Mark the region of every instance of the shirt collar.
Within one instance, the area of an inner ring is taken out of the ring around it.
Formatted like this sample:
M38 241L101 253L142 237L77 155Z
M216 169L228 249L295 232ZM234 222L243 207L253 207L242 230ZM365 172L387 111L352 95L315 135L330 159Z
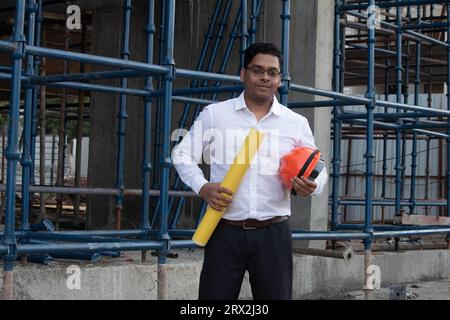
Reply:
M281 114L281 108L280 104L277 99L275 95L274 96L274 97L272 105L269 111L269 113L273 113L275 115L280 116ZM236 111L241 110L247 108L244 97L244 92L242 92L236 101L235 105L235 109Z

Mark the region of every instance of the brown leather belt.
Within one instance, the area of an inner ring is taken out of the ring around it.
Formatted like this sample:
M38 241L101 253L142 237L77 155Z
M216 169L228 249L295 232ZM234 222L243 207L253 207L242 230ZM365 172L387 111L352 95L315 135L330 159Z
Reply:
M276 216L276 217L269 219L260 221L255 219L250 219L237 221L233 220L221 219L221 222L225 224L236 226L246 230L257 229L267 227L273 224L276 224L284 221L288 219L288 216Z

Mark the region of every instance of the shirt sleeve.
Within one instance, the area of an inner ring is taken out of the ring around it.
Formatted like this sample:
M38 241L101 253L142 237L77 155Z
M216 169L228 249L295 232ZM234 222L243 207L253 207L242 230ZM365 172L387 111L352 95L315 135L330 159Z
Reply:
M198 194L203 185L208 182L199 166L202 160L202 156L205 149L210 142L205 134L212 126L212 120L210 108L206 107L199 115L191 128L184 136L181 142L174 147L172 151L172 161L182 181Z
M301 121L299 129L299 139L298 146L303 147L307 146L316 149L318 148L315 144L314 137L311 130L308 122L306 118ZM317 187L311 195L317 195L322 193L327 183L328 178L328 174L325 166L315 181L317 183Z

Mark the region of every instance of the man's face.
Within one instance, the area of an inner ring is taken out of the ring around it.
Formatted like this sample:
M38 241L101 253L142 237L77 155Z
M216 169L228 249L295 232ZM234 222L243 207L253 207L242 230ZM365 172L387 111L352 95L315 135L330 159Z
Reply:
M246 69L242 69L240 75L241 79L244 83L247 96L256 100L264 101L268 100L272 100L274 95L281 83L280 65L278 57L268 54L263 54L259 53L251 60Z

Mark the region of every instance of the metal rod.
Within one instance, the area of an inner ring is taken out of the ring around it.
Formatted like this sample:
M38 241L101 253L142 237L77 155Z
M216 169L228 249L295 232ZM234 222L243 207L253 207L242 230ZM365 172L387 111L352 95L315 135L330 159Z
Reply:
M431 37L424 35L420 33L409 30L406 30L405 33L413 39L419 39L431 44L446 47L448 46L447 43L441 41ZM388 23L383 21L380 22L380 23L382 27L387 27L385 28L397 30L399 29L402 30L401 25L401 20L399 25L397 22L397 25ZM346 11L346 14L354 16L362 19L367 20L368 17L365 15L350 11Z
M142 172L142 196L141 209L140 228L146 230L150 230L149 218L150 208L150 197L149 193L151 168L151 132L152 110L151 99L147 98L144 98L144 134L143 149ZM154 21L155 0L147 0L147 24L145 31L147 36L146 49L146 63L153 63L153 46L154 34L156 31ZM152 77L146 77L145 82L145 90L151 91L153 90ZM141 252L142 261L146 261L146 250Z
M24 106L23 152L21 161L22 169L22 213L20 230L25 231L29 230L30 198L29 188L30 180L30 176L34 170L31 170L32 161L31 160L31 120L32 114L33 92L34 86L26 86ZM36 23L35 21L37 9L36 4L36 0L27 0L28 22L28 36L27 41L29 45L34 45L35 35L35 29ZM34 69L34 56L28 56L27 59L26 74L29 76L33 75Z
M45 184L45 163L46 157L45 153L46 131L46 107L45 109L46 101L46 87L41 85L40 92L39 115L40 137L40 146L39 163L40 161L39 170L39 178L40 184ZM46 213L45 202L45 195L40 193L40 215L44 217ZM45 76L46 72L46 58L42 58L40 68L40 74ZM45 45L45 37L46 35L44 31L42 37L42 41Z
M241 0L241 18L240 39L241 39L240 46L240 68L244 68L244 52L248 45L248 37L249 37L247 25L248 23L248 9L247 4L248 6L247 0Z
M334 231L337 224L338 224L339 196L341 152L341 133L342 131L340 117L339 119L340 109L338 106L334 106L333 111L333 130L334 134L333 145L333 154L332 163L333 167L332 174L332 192L331 196L332 200L331 213L331 230ZM335 5L334 44L334 64L335 64L333 77L334 81L334 91L338 91L341 87L340 82L341 79L340 74L341 70L340 65L341 61L340 57L341 53L340 34L340 17L341 17L339 8L340 2L335 0Z
M81 194L104 195L111 195L115 196L119 191L119 189L111 188L95 188L79 187L81 188L73 187L45 186L34 185L30 185L30 192L48 193L75 194ZM196 193L192 191L172 191L172 190L168 192L171 196L188 197L199 197ZM124 196L138 196L142 195L142 189L124 189ZM150 189L148 194L153 197L156 197L160 195L160 190ZM6 184L0 184L0 192L7 190ZM21 185L16 185L15 188L16 192L21 192Z
M290 0L282 0L282 16L281 14L282 23L281 48L283 57L282 72L282 85L280 89L280 101L282 105L288 105L288 96L291 79L289 72L289 49L290 21Z
M83 139L84 112L84 92L80 90L78 93L78 112L76 140L76 148L75 171L75 186L78 187L80 186L81 178L81 170ZM80 213L79 209L80 203L80 195L75 195L74 204L73 226L78 229L80 222ZM81 43L81 51L84 53L86 50L86 27L82 28ZM82 62L80 65L80 73L83 73L85 71L85 67Z
M16 0L16 13L14 23L14 29L12 37L15 47L11 55L12 67L12 73L10 97L10 102L8 140L8 146L6 150L7 169L6 209L5 218L5 228L2 241L2 244L7 246L8 250L7 254L3 256L4 271L3 276L3 296L4 300L13 299L13 269L16 258L15 248L16 244L16 239L14 234L15 222L15 192L17 163L20 157L18 144L19 118L21 83L22 61L24 57L24 47L25 43L24 30L25 8L25 1L20 0Z
M57 176L57 185L60 187L64 186L65 168L66 134L65 118L66 113L67 97L67 89L63 87L61 98L61 107L59 111L59 118L58 141L58 153ZM62 216L63 206L63 198L61 194L58 194L56 200L57 200L56 213L56 226L55 224L56 230L59 230L60 224L60 217ZM68 31L66 30L64 34L64 45L65 51L69 49L70 40ZM68 71L68 61L64 59L63 66L63 72L65 75ZM41 185L46 184L41 182Z
M450 126L447 128L447 133L448 137L446 141L447 143L447 216L450 217ZM447 110L450 110L450 24L447 28L447 73ZM447 1L447 22L450 23L450 3ZM447 242L450 247L450 237L447 237ZM446 118L449 125L450 123L450 118Z
M149 194L148 190L150 186L151 160L151 107L152 109L151 100L147 96L144 100L144 131L143 154L142 171L143 169L143 181L142 188L143 192L141 218L141 228L147 229L150 228L148 220L149 218ZM154 10L155 4L154 0L148 0L147 5L147 25L145 31L147 35L147 41L146 63L153 63L153 43L154 35L156 31L154 21ZM150 92L153 91L152 77L146 77L145 82L145 90Z
M172 104L171 99L173 84L173 79L175 64L173 57L174 51L174 29L175 7L175 0L169 0L164 3L165 7L165 27L166 31L165 54L163 64L173 71L164 77L163 82L164 98L163 103L164 107L162 111L162 145L160 157L161 176L160 177L161 204L160 209L160 226L159 239L161 242L161 250L158 255L158 265L165 265L169 246L169 236L167 231L168 227L168 204L169 178L171 162L171 156L169 148L170 144L171 122L171 110Z
M123 207L123 189L125 188L124 183L125 155L126 118L128 118L127 109L127 96L122 94L119 98L119 110L117 116L118 122L117 141L117 152L116 175L116 180L115 184L119 192L116 196L115 217L115 230L121 230L121 215ZM132 4L131 0L124 0L122 34L122 50L121 57L123 61L128 61L130 56L130 52L129 48L130 38L131 14ZM120 83L120 88L127 88L128 84L127 78L121 78Z

